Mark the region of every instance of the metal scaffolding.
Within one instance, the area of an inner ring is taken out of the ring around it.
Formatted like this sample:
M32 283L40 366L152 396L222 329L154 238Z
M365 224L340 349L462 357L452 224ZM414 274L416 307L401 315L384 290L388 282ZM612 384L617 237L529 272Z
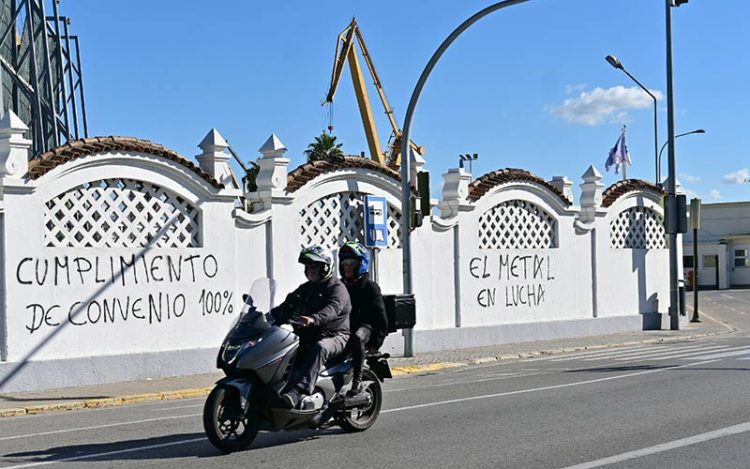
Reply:
M28 136L32 141L32 158L50 149L72 140L88 136L83 81L78 37L69 33L70 18L58 14L58 0L0 0L0 65L2 109L11 109L31 128ZM52 15L48 17L46 5L48 1L51 5Z

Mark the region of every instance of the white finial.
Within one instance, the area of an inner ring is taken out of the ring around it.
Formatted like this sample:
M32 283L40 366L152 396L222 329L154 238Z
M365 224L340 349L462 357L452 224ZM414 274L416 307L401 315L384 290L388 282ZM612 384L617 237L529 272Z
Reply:
M5 112L0 121L0 177L6 177L19 179L26 175L28 171L28 151L32 144L31 140L23 138L24 133L29 130L22 120L10 109Z

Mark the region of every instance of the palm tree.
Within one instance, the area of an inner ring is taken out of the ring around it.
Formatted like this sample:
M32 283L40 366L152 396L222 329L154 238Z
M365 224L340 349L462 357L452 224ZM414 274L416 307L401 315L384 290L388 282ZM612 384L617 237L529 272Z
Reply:
M335 142L337 137L327 134L324 131L319 137L315 137L315 141L308 145L308 149L304 152L310 162L322 160L326 160L335 162L344 160L344 154L341 148L343 144Z

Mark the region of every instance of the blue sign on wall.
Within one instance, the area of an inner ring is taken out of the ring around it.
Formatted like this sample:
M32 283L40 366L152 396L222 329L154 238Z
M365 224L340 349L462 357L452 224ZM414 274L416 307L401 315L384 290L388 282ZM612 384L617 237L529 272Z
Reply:
M368 247L386 247L388 243L387 205L385 197L369 195L365 197L365 245Z

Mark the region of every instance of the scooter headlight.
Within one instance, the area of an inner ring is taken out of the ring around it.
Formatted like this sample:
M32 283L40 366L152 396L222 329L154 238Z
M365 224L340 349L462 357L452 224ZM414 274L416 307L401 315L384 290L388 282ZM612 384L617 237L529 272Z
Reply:
M262 336L252 340L248 340L241 344L234 345L230 344L225 345L222 355L222 360L227 364L233 364L241 354L243 352L248 348L255 346L258 343L262 341Z

